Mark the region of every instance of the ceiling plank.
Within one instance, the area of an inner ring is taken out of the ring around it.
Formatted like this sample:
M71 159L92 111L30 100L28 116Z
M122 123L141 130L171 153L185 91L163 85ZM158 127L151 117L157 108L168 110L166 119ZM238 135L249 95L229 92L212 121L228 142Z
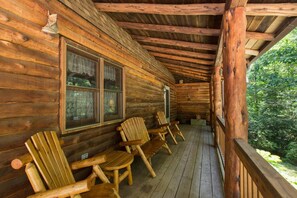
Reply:
M168 65L164 65L169 69L173 70L186 71L190 71L198 75L205 76L205 77L209 77L211 74L211 72L205 73L200 72L199 70L186 67L180 66L176 66L172 65L174 66Z
M160 52L161 52L169 54L173 54L174 55L178 54L179 56L183 56L196 58L200 58L213 60L215 57L215 55L213 54L200 53L196 52L189 51L183 50L179 50L170 48L166 48L154 46L148 45L143 45L141 46L149 51Z
M183 61L188 62L200 64L205 65L213 65L213 61L198 59L185 57L172 55L162 53L154 52L150 52L151 55L164 58L170 59Z
M138 41L142 42L159 44L175 46L190 48L196 49L207 50L213 50L213 51L217 49L217 46L213 44L209 44L190 42L176 40L164 39L160 38L146 37L142 36L132 35L132 38Z
M222 15L224 11L224 8L225 4L224 3L220 3L192 4L157 4L135 3L95 3L96 8L100 11L107 12L130 13L156 14L165 15Z
M213 36L217 36L220 34L220 30L219 29L201 28L193 27L177 26L165 25L151 24L141 23L123 22L117 22L118 25L123 28L129 29L133 29L151 31L166 32L173 33L177 33L193 35L198 35Z
M160 61L163 65L168 66L180 68L180 67L184 67L197 70L198 71L201 73L203 73L207 74L212 72L212 68L214 67L201 67L198 65L186 65L175 63L169 63L165 61Z
M219 36L220 34L220 29L202 28L193 27L177 26L166 25L150 24L143 23L125 22L117 22L118 25L123 28L128 29L133 29L149 31L165 32L174 33L178 33L190 35L194 35L213 36ZM247 39L266 40L270 41L273 40L274 36L273 34L264 33L258 32L247 32L246 35Z
M290 17L297 16L297 3L272 3L246 4L247 0L236 0L232 1L227 1L226 8L224 3L215 3L193 4L157 4L135 3L95 3L96 8L100 11L105 12L128 13L156 14L165 15L223 15L225 9L227 10L231 8L242 6L246 6L246 15L257 16L285 16Z
M198 79L204 81L209 81L210 79L211 78L204 77L190 73L177 70L170 70L172 71L168 70L171 72L175 74L177 74L187 77Z

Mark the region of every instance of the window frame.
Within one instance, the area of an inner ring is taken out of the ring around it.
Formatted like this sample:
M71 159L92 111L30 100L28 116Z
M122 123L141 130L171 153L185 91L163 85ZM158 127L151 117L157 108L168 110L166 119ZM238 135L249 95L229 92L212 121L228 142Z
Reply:
M61 72L60 79L61 87L60 85L59 118L59 123L60 129L62 134L67 134L89 129L100 127L106 125L117 123L123 121L125 118L126 101L125 90L125 67L118 63L88 48L68 39L64 37L61 37L60 41L60 66ZM90 56L92 60L97 59L97 72L100 72L95 76L100 79L95 82L100 85L95 88L100 90L94 94L100 94L95 97L97 99L94 101L95 115L95 121L99 116L99 121L95 123L71 128L66 128L66 101L67 79L67 52L70 47L72 49L69 51L81 51L83 55L88 55L84 57ZM118 119L108 121L104 121L104 62L106 61L117 67L121 69L122 80L121 89L122 93L121 104L120 108L122 112L122 117Z

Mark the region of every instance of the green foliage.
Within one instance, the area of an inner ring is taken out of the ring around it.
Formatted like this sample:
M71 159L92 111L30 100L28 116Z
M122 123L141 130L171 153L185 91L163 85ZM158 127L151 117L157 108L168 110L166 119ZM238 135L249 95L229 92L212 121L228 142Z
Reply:
M249 113L249 141L254 147L269 151L282 157L286 157L286 160L291 163L297 164L296 158L297 148L296 144L297 140L297 56L297 29L294 30L261 57L252 65L248 75L249 80L247 92L247 97Z
M297 167L292 165L288 163L282 162L282 161L279 156L275 155L273 155L269 152L262 150L258 150L257 148L257 152L273 167L289 182L297 189Z
M285 156L287 161L293 163L293 164L297 164L297 142L292 142L288 145L288 149L286 150L288 150L286 154L286 156Z

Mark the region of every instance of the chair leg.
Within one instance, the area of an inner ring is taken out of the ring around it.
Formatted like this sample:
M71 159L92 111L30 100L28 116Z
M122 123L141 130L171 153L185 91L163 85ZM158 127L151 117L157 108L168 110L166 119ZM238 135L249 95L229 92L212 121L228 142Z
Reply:
M167 129L175 144L177 145L178 144L175 137L174 136L171 131L169 127L167 125Z
M99 165L93 165L93 170L101 180L103 183L110 183L110 182L102 170Z
M118 170L114 170L114 179L113 177L115 186L117 192L119 193L119 170L117 169Z
M145 155L139 145L136 145L136 149L137 149L140 155L140 156L145 164L147 168L152 176L152 177L156 177L156 175L151 165L147 159Z
M129 165L128 167L127 165L128 175L128 184L131 185L133 184L133 177L132 176L131 165Z
M179 128L177 124L175 124L176 129L180 132L178 133L182 138L185 142L185 138L183 134Z
M172 153L172 152L169 147L167 143L166 142L163 146L167 151L170 156Z

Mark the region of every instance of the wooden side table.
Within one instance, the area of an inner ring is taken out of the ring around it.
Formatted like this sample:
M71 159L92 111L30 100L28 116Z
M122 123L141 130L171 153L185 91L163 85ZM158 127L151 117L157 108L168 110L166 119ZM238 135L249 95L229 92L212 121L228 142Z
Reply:
M133 184L131 165L134 159L133 155L129 153L121 151L113 151L109 153L106 153L106 162L102 164L100 164L100 166L104 171L109 176L113 177L113 180L116 187L117 192L119 192L119 183L125 179L127 176L128 178L128 184L131 185ZM123 174L118 174L120 169L126 169ZM112 171L113 173L110 172Z

